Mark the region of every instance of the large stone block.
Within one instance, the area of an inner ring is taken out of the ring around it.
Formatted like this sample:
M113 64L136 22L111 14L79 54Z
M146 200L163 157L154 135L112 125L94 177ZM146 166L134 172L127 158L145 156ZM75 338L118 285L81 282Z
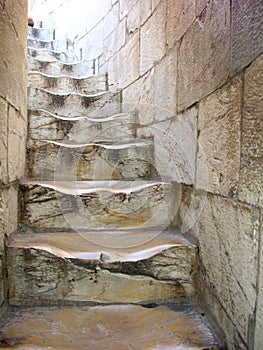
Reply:
M123 19L108 37L104 39L103 43L104 49L103 54L101 59L100 57L100 62L101 66L103 64L124 46L126 39L126 23L125 19Z
M26 149L27 127L27 121L21 117L20 112L16 111L13 107L9 106L9 119L8 150L8 169L9 181L13 181L20 178L24 176L25 172L26 154Z
M153 14L145 23L141 28L140 43L140 73L143 74L148 70L152 68L154 64L160 60L165 54L166 48L166 35L165 31L166 19L166 4L164 1L156 10Z
M12 233L17 230L18 218L18 191L16 187L10 187L8 188L0 189L0 253L3 249L4 245L4 238Z
M229 75L230 65L230 5L229 0L212 0L184 36L179 50L178 65L178 109L181 110L191 105L205 96L227 81Z
M176 99L177 77L177 48L175 47L174 49L170 50L168 54L163 58L159 64L155 66L154 71L153 104L154 102L154 120L159 121L167 119L172 117L176 115Z
M4 294L5 296L4 289L4 283L3 266L3 257L1 253L0 255L0 309L4 302Z
M177 199L179 190L177 186L167 182L150 180L88 181L72 181L25 181L22 189L23 195L21 199L23 206L21 214L21 219L24 224L32 228L41 229L73 229L79 231L96 229L117 230L150 228L163 229L167 227L173 219L175 207L175 203Z
M48 180L54 178L64 180L113 180L143 178L154 178L155 176L153 161L153 144L149 141L141 140L137 140L132 142L119 142L110 144L106 143L88 143L77 147L76 143L43 142L37 143L28 148L27 155L27 177L37 179Z
M25 90L26 82L26 56L25 52L26 42L26 36L22 39L20 44L18 40L18 34L11 22L11 19L5 11L1 11L0 18L0 43L1 49L4 54L0 58L0 70L1 74L0 91L0 95L13 105L17 110L21 109L25 116L26 88Z
M8 105L7 101L6 101L0 97L0 116L1 114L0 121L0 181L4 183L8 183Z
M179 183L192 184L194 183L197 146L197 109L193 107L174 118L142 128L138 130L138 135L141 136L150 138L154 140L155 148L155 166L158 174L163 178L168 178Z
M138 113L139 124L142 125L152 124L155 110L153 91L154 81L154 73L152 69L151 71L146 74L125 89L123 91L123 102L122 100L124 110L136 110Z
M198 222L198 231L197 233L200 244L200 257L203 270L203 277L210 291L214 296L215 300L220 304L220 308L211 308L219 323L221 322L220 309L224 309L228 317L235 326L238 333L242 336L244 343L247 341L249 325L255 309L257 293L258 259L259 231L258 223L259 217L258 211L250 206L241 205L231 200L220 197L208 195L207 199L203 199L203 210ZM207 305L211 305L210 300L205 300ZM222 324L223 328L228 325Z
M263 52L263 35L262 33L263 19L262 15L263 11L263 4L261 0L232 0L232 21L231 52L231 74L234 74L246 66L256 58L260 54Z
M259 349L263 348L263 212L261 209L260 228L260 233L261 247L260 256L258 257L259 261L258 280L258 295L257 302L256 317L255 338L255 349Z
M123 88L129 85L139 77L139 32L136 32L123 48L111 59L109 61L108 71L109 75L109 85L115 88Z
M240 174L239 197L241 200L258 206L263 206L263 186L262 182L263 162L263 124L262 120L263 112L262 96L263 76L263 54L255 60L245 72L244 101L241 137L241 167Z
M240 156L240 129L241 117L242 95L242 83L240 78L236 77L229 83L200 101L199 107L198 124L199 135L198 140L199 147L197 159L197 169L196 184L197 188L227 196L233 196L237 194L239 178Z
M167 5L167 41L168 47L173 47L177 41L181 39L181 38L189 28L195 19L195 0L186 1L182 0L168 0Z
M155 278L138 274L128 274L110 271L106 268L94 267L90 266L84 267L67 259L60 258L50 253L36 249L18 249L9 249L7 265L10 276L8 281L9 297L9 302L13 305L42 305L47 302L51 303L55 303L59 301L82 302L80 301L103 303L134 303L157 300L172 299L185 296L184 285L177 281L169 280L159 280Z

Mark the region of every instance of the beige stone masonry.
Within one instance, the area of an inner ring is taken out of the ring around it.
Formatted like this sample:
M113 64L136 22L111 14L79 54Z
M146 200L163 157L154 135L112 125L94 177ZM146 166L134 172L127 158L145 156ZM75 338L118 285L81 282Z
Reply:
M226 196L232 196L237 195L239 178L240 156L240 134L241 114L242 92L242 83L240 78L236 77L231 82L200 101L199 107L198 122L199 137L198 138L199 149L197 159L197 164L196 187L213 193L217 193Z
M263 19L262 15L263 11L263 4L261 0L232 0L232 32L231 55L231 74L234 74L254 60L263 50L263 34L262 29L263 23Z
M221 312L215 304L219 302L245 342L247 341L249 319L254 313L256 302L256 288L258 272L257 263L259 236L259 229L258 225L259 215L258 210L245 205L241 205L231 200L209 195L203 202L203 209L198 224L198 238L200 242L200 256L203 268L204 268L203 275L209 289L209 299L204 299L210 306L217 319L220 319ZM222 323L221 325L226 331L230 339L234 336L229 334L227 328L227 324ZM215 303L211 300L212 295L215 299Z
M262 98L263 76L263 55L261 55L245 70L244 103L242 125L241 136L242 134L241 155L240 184L239 189L239 199L257 206L263 206L263 181L262 177L263 171L263 107Z
M195 0L187 0L189 1L181 0L168 0L167 3L167 41L168 47L173 47L177 41L181 39L181 38L185 33L191 25L195 19Z
M165 48L166 36L165 28L166 18L166 2L162 2L153 14L147 21L141 29L140 44L140 74L144 74L148 70L152 68L154 64L160 60L165 54L166 46Z
M12 186L4 189L0 189L0 252L3 251L4 243L4 238L12 233L16 231L17 226L18 222L18 191L17 186Z
M229 0L223 0L221 1L213 0L208 3L206 8L183 37L179 50L178 65L178 109L181 110L186 108L199 100L227 81L230 67L230 5Z
M163 178L168 178L179 183L194 184L197 143L197 109L194 107L171 119L142 128L138 130L138 135L141 137L148 137L154 139L155 149L155 164L158 174Z
M121 49L109 62L108 72L109 74L109 85L120 88L124 88L130 84L139 77L139 32L136 32L132 38L129 41L126 46Z
M127 110L137 110L138 114L139 124L142 125L147 124L151 124L153 121L155 110L153 91L154 85L154 70L151 70L146 74L131 85L123 90L123 107Z

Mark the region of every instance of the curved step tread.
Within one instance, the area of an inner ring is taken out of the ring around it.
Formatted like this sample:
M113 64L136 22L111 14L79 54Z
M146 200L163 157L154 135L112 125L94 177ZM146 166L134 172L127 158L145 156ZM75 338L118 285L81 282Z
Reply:
M69 195L78 196L101 192L108 192L114 194L129 194L138 192L144 190L148 188L159 186L170 186L172 183L158 180L145 180L147 181L139 180L109 180L81 181L47 181L29 180L20 181L23 186L40 186L46 188L52 189L61 193Z
M58 76L50 75L40 72L28 71L28 87L40 87L53 92L67 92L72 91L79 92L84 94L88 94L93 93L100 91L107 91L107 79L105 74L84 76L80 77L76 77L64 75Z

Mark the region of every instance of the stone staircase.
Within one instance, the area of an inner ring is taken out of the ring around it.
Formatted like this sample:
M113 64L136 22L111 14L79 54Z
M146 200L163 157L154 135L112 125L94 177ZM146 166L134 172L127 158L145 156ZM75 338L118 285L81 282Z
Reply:
M20 349L167 349L223 349L222 345L201 309L193 305L197 268L198 248L195 241L176 232L171 225L176 209L175 199L179 194L179 185L160 178L154 164L154 145L151 139L137 139L137 112L125 112L122 108L120 92L112 93L107 90L107 77L103 75L93 75L93 63L80 61L79 55L70 50L66 41L56 41L54 31L40 28L30 28L28 47L28 119L27 178L21 182L21 195L20 232L10 237L7 243L8 300L10 307L0 325L0 343Z

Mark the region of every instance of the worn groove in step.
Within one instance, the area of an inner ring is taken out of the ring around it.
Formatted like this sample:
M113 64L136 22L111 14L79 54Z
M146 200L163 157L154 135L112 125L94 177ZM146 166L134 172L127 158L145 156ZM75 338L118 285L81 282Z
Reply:
M108 192L114 194L128 194L135 193L139 191L144 190L148 188L159 186L169 186L172 184L167 181L154 180L150 180L145 180L114 180L106 181L108 180L86 181L52 181L24 180L20 183L25 186L40 186L46 188L52 189L59 192L70 195L77 196L94 193L103 192Z
M189 306L158 306L154 308L149 308L137 305L109 305L111 306L77 307L21 308L11 308L0 322L0 343L5 344L7 348L23 349L84 350L141 350L145 349L152 350L172 350L176 349L185 350L211 350L222 349L216 336L208 324L204 315L200 309Z
M29 56L28 57L28 70L33 71L37 71L52 75L58 76L62 74L76 77L86 75L90 75L94 74L94 66L93 61L88 62L84 61L71 63L63 63L56 60L50 62L42 60Z
M59 76L47 75L43 73L39 72L30 71L28 74L28 87L41 87L47 90L65 93L72 91L79 92L85 94L90 94L95 93L101 91L106 91L107 81L105 74L78 77L74 77L63 75Z
M102 260L107 255L107 263L116 262L137 262L140 260L147 259L168 249L173 248L184 248L189 251L197 249L196 242L185 237L179 233L168 231L161 232L152 230L139 230L131 231L127 230L122 232L117 233L112 231L100 232L93 231L80 233L72 232L46 232L38 233L33 231L14 235L9 238L8 243L8 248L31 248L44 250L59 257L66 258L86 260ZM130 243L130 247L114 248L114 240L112 237L118 235L120 243L129 237ZM96 237L104 235L108 237L108 248L95 243ZM145 242L139 245L137 243L137 236L141 236Z
M75 92L65 93L55 93L51 91L45 89L39 88L28 88L28 109L44 109L54 113L65 115L86 115L92 112L100 112L104 108L108 109L112 108L112 114L119 112L120 104L120 95L117 93L112 93L108 91L103 91L88 95Z

